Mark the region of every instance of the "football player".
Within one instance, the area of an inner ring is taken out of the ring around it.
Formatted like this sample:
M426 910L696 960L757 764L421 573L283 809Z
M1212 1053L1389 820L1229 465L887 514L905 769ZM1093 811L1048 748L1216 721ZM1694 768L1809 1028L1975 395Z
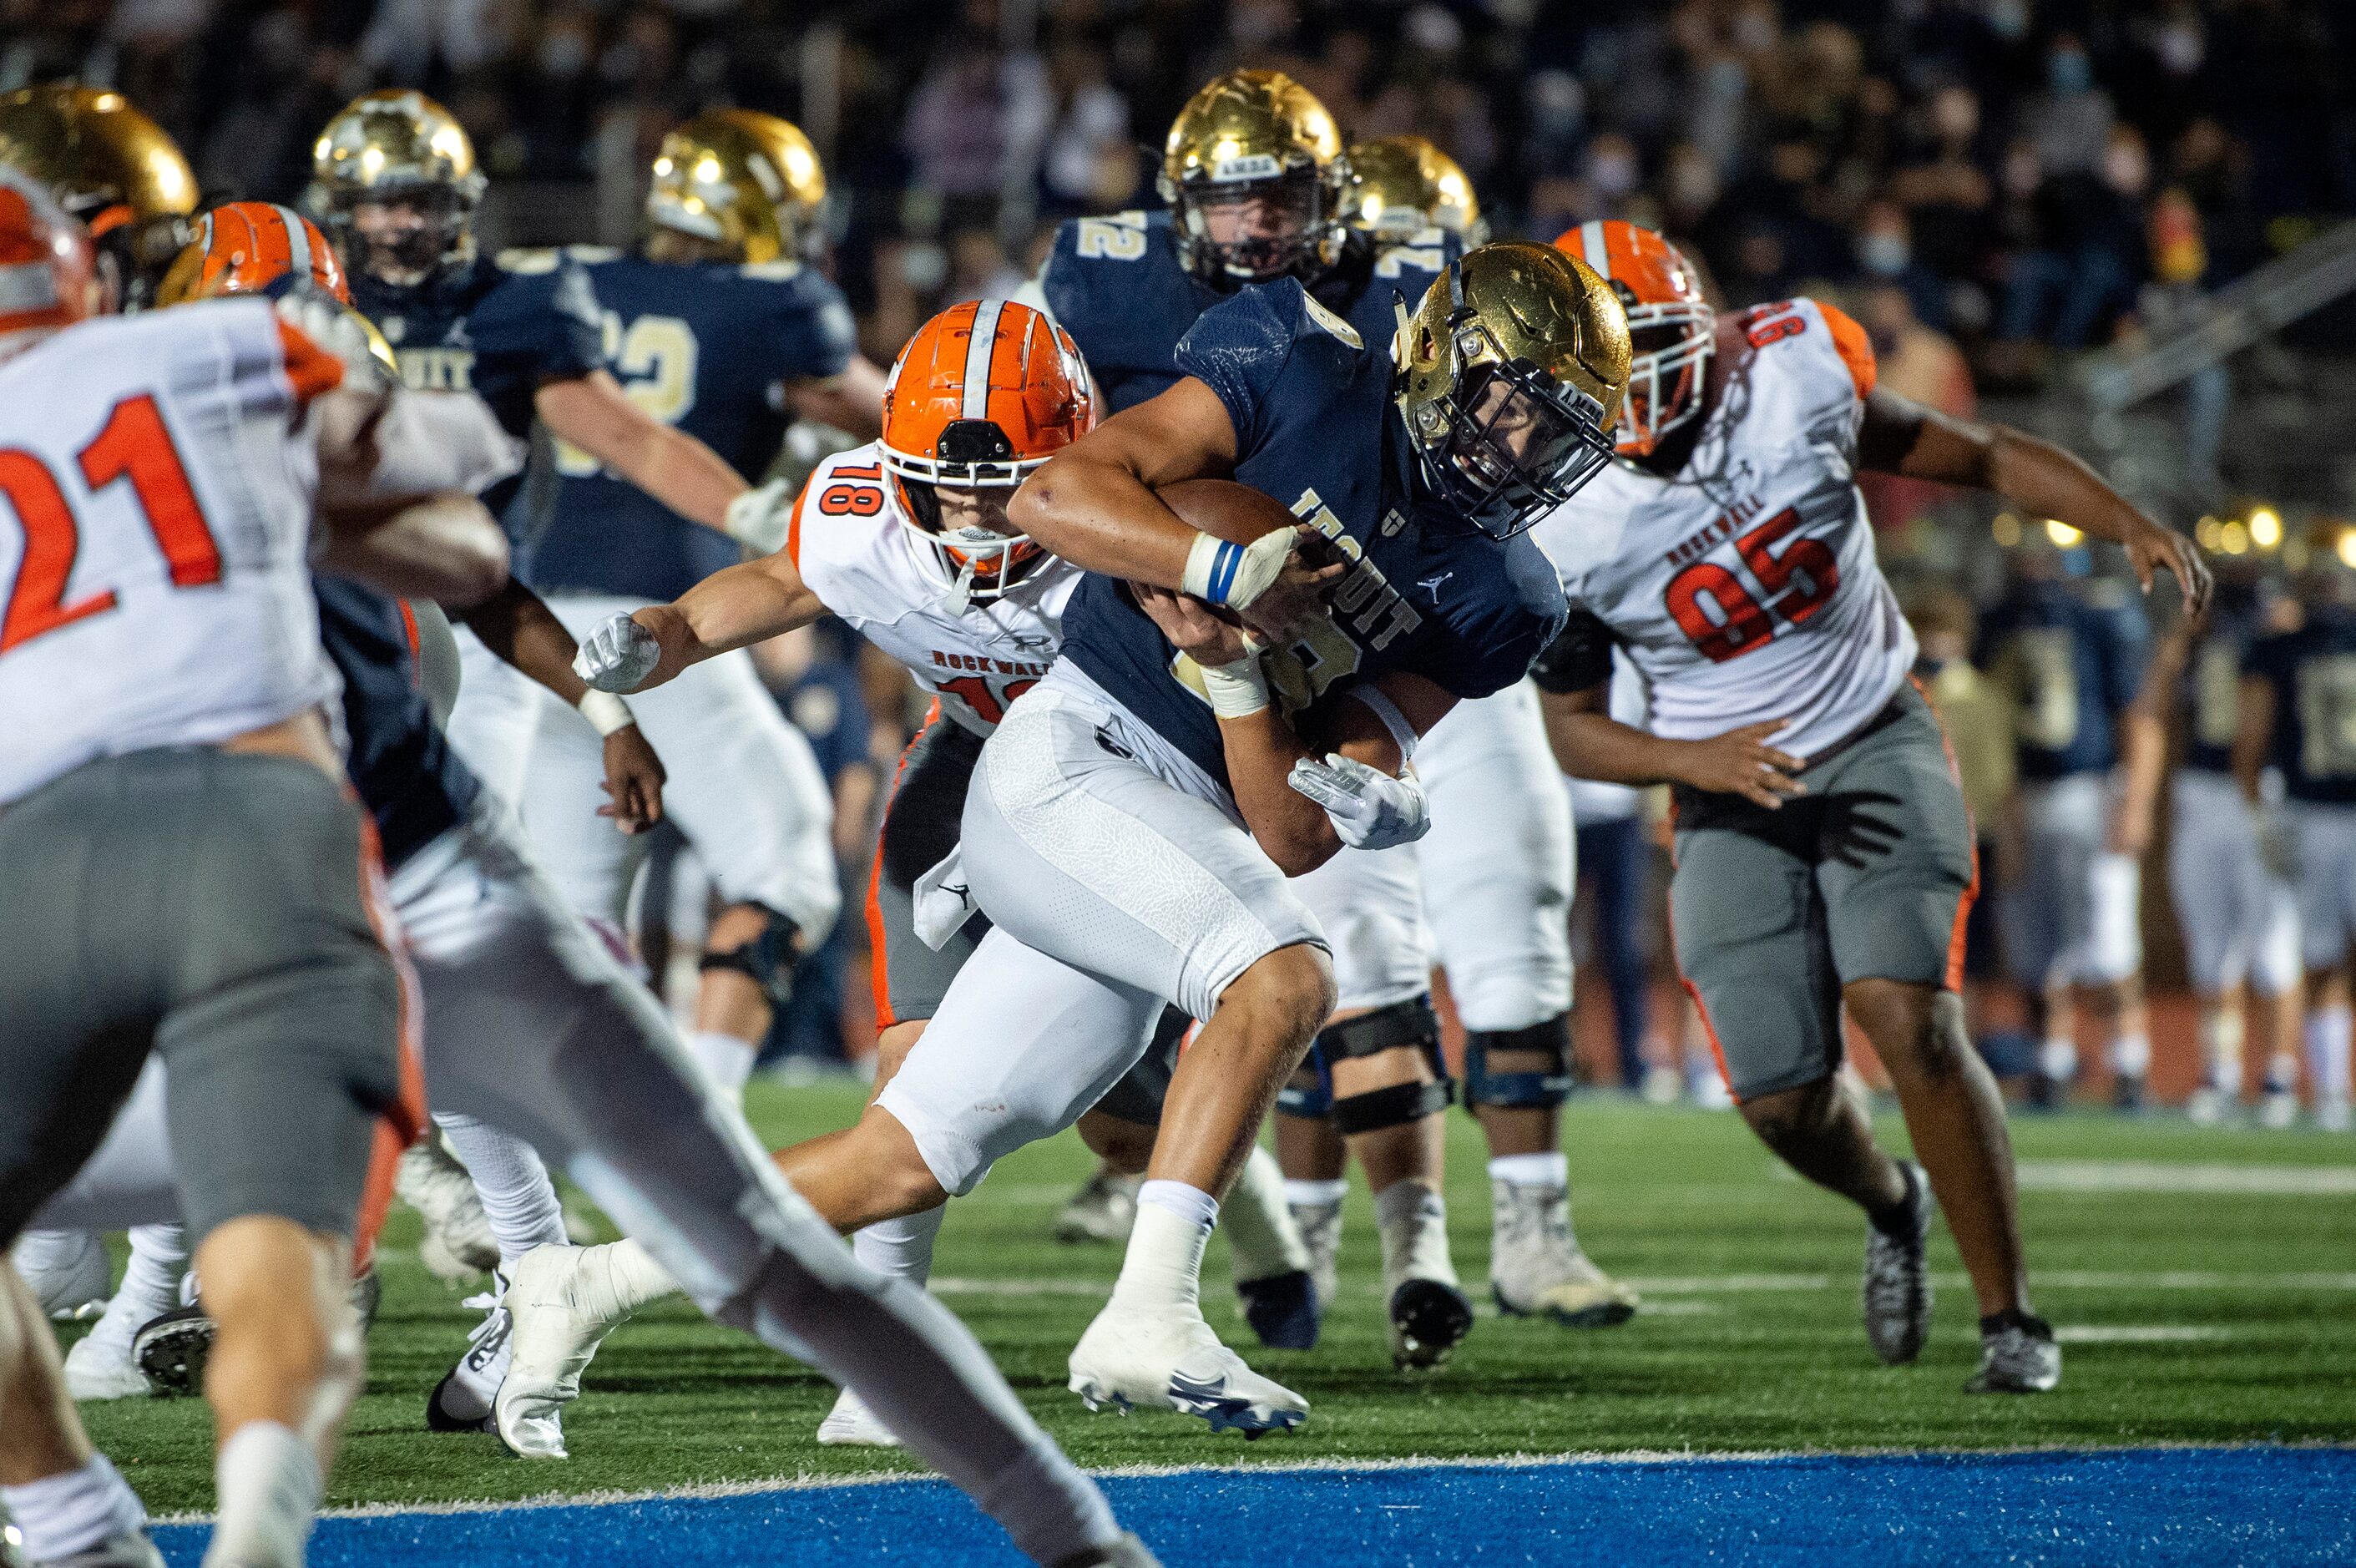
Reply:
M98 264L125 309L136 310L150 303L164 272L187 242L188 219L198 206L198 188L190 165L170 136L117 91L50 83L0 94L0 164L18 169L47 187L67 210L84 223L95 243Z
M2351 1124L2351 1020L2349 982L2351 945L2356 945L2356 579L2336 549L2316 549L2296 585L2301 625L2253 640L2243 661L2232 762L2245 802L2266 819L2260 834L2272 865L2296 867L2299 929L2307 973L2306 1050L2309 1094L2317 1125L2327 1131L2347 1131ZM2279 772L2284 800L2269 805L2263 783L2269 768ZM2286 1074L2276 1090L2291 1090Z
M396 590L477 601L505 577L506 547L487 512L466 496L416 493L396 482L372 396L343 390L338 360L257 300L116 320L91 319L113 303L86 233L29 177L0 170L0 422L9 527L0 536L0 703L12 735L0 764L0 920L12 958L0 994L0 1242L9 1242L95 1151L152 1053L171 1064L165 1124L207 1306L220 1326L207 1391L216 1413L219 1513L205 1560L209 1568L296 1568L361 1364L360 1334L344 1294L356 1216L379 1127L405 1141L423 1120L401 962L386 947L381 874L369 825L352 802L324 709L337 682L319 644L307 567L312 558ZM54 1342L13 1267L0 1262L0 1475L12 1540L35 1564L161 1568L137 1497L88 1440L64 1391Z
M2118 581L2093 575L2088 546L2033 523L2007 558L2008 592L1982 619L1974 661L2009 698L2015 711L2022 866L2006 867L1998 928L2009 969L2031 995L2032 1022L2041 1028L2038 1062L2029 1088L2033 1105L2058 1105L2077 1074L2076 1010L2083 1005L2104 1034L2118 1108L2133 1111L2142 1105L2151 1051L2141 985L2140 857L2149 844L2165 757L2161 689L2147 679L2148 623L2140 606Z
M1936 1194L1978 1297L1983 1356L1972 1390L2029 1391L2055 1386L2061 1357L2049 1326L2030 1314L2002 1101L1963 1027L1961 931L1976 884L1970 819L1935 719L1909 677L1915 642L1880 572L1855 475L1862 467L1997 490L2022 509L2121 542L2141 578L2170 570L2197 614L2209 577L2190 542L2144 517L2077 460L2035 437L1932 414L1875 386L1875 362L1864 330L1831 306L1802 298L1719 318L1676 249L1652 231L1610 220L1580 225L1557 242L1625 289L1636 352L1618 434L1620 461L1537 526L1572 606L1568 629L1537 668L1558 756L1573 776L1674 786L1676 808L1671 907L1677 960L1746 1122L1794 1170L1860 1205L1869 1218L1864 1291L1868 1339L1884 1361L1911 1361L1928 1332L1932 1289L1923 1249ZM1883 1154L1841 1077L1843 1010L1869 1038L1896 1087L1921 1166ZM1644 729L1614 721L1606 705L1615 645L1645 678L1652 709Z
M1014 302L989 301L956 306L922 327L892 371L880 441L822 462L793 502L783 552L716 575L669 606L614 618L585 642L580 667L601 689L637 693L690 665L833 613L901 662L936 701L935 712L905 754L882 826L867 913L874 950L880 1090L891 1079L989 927L948 897L953 918L938 920L940 870L956 854L966 792L982 743L1012 701L1044 676L1060 644L1062 615L1078 574L1012 530L1003 510L1020 479L1094 424L1095 404L1078 352L1044 316ZM924 1283L942 1212L937 1208L860 1228L853 1251L881 1272ZM1082 1122L1098 1146L1115 1137L1150 1147L1160 1099L1126 1079ZM605 1267L617 1285L610 1305L628 1310L672 1287L625 1242L609 1261L584 1255L580 1268ZM819 1429L820 1443L897 1445L856 1395L846 1391ZM1301 1267L1257 1233L1238 1253L1237 1276L1246 1285ZM616 1319L587 1316L588 1292L578 1291L564 1361L584 1360ZM1164 1023L1151 1057L1165 1083L1177 1038ZM518 1367L518 1380L559 1384L534 1365ZM826 1208L827 1219L848 1230L861 1215ZM1280 1222L1280 1200L1272 1190L1266 1231Z
M883 400L883 374L856 351L850 309L822 272L824 176L806 136L788 122L748 110L710 111L669 133L654 161L639 255L586 251L503 257L510 270L531 274L577 260L601 310L608 354L632 402L751 475L766 470L797 416L872 438ZM830 797L811 747L762 686L748 651L699 666L637 709L671 766L671 815L713 875L726 904L709 930L691 1049L721 1083L742 1089L798 955L824 939L838 911ZM559 442L522 492L534 502L515 531L535 542L523 571L576 636L643 605L668 601L745 556L738 540L685 518L573 446ZM619 926L643 846L603 831L594 815L601 782L596 730L566 704L514 692L515 677L494 671L470 700L530 746L527 825L553 879L582 911ZM462 748L482 726L461 724Z
M1601 281L1542 247L1496 246L1469 256L1428 292L1395 367L1292 279L1237 295L1190 328L1171 390L1100 424L1031 474L1008 510L1016 530L1087 571L1065 609L1062 650L1038 685L1015 699L980 751L967 796L957 864L929 880L952 905L969 896L993 923L891 1082L855 1128L797 1152L788 1172L822 1212L869 1221L932 1208L975 1186L998 1156L1068 1125L1143 1055L1167 1004L1205 1021L1173 1072L1120 1283L1072 1356L1072 1388L1090 1402L1173 1409L1249 1433L1298 1425L1308 1407L1223 1347L1199 1311L1197 1270L1212 1221L1276 1096L1333 1012L1335 990L1324 932L1285 880L1327 863L1343 845L1380 850L1412 842L1427 820L1413 779L1397 777L1417 737L1456 702L1515 682L1556 627L1559 591L1518 527L1601 466L1625 367L1624 321ZM1294 500L1299 524L1237 543L1188 526L1153 493L1185 478L1227 475ZM1246 618L1274 647L1207 671L1183 657L1131 594L1155 587L1190 592ZM1333 558L1312 566L1297 554L1312 531ZM1419 1080L1404 1073L1384 1088L1420 1099ZM1295 712L1318 739L1315 752L1294 736Z
M711 1316L817 1364L862 1394L886 1424L1004 1524L1019 1548L1040 1563L1151 1564L1151 1554L1118 1530L1102 1498L1029 1418L969 1334L926 1295L861 1269L762 1156L739 1111L691 1065L661 1006L552 892L498 800L479 788L443 739L416 685L397 618L355 600L343 620L344 717L357 767L354 783L387 833L391 894L435 1029L426 1055L426 1087L437 1106L472 1114L557 1159ZM446 429L427 459L445 463L477 446L448 437L467 420L492 426L476 400L403 393L376 423L380 441L415 428L402 413L412 403ZM509 1399L503 1387L491 1419L501 1437L522 1456L564 1457L561 1429L545 1408ZM552 1244L529 1256L506 1294L511 1307L544 1291L570 1249ZM626 717L627 704L600 693L591 707ZM231 1348L224 1319L215 1362Z
M2171 782L2169 879L2197 1001L2203 1070L2186 1109L2196 1124L2217 1124L2233 1116L2242 1102L2245 1035L2268 1049L2261 1118L2281 1120L2296 1108L2301 981L2297 887L2282 868L2270 865L2255 815L2244 802L2233 772L2242 665L2257 637L2280 630L2297 611L2263 573L2231 556L2220 564L2211 611L2205 621L2183 620L2159 642L2149 680L2154 691L2174 693L2185 718L2185 748Z
M1459 714L1421 760L1442 839L1412 867L1355 854L1339 857L1302 891L1333 936L1343 938L1359 909L1380 916L1343 944L1343 1015L1280 1103L1277 1135L1300 1225L1328 1299L1340 1236L1343 1136L1358 1151L1377 1192L1388 1296L1410 1277L1432 1282L1412 1293L1441 1315L1418 1338L1470 1326L1444 1297L1456 1287L1440 1193L1440 1127L1454 1089L1438 1064L1436 1025L1422 983L1435 942L1468 1035L1466 1094L1493 1146L1492 1286L1505 1308L1585 1324L1624 1320L1635 1298L1586 1259L1572 1237L1558 1122L1569 1079L1570 820L1529 690L1517 686ZM1214 80L1184 107L1166 139L1160 186L1170 210L1067 222L1034 287L1037 299L1076 337L1111 411L1141 403L1179 380L1175 347L1203 312L1238 290L1290 276L1372 345L1390 339L1398 301L1419 299L1461 245L1443 227L1398 234L1410 207L1475 223L1469 188L1432 154L1417 159L1410 189L1377 188L1381 160L1355 188L1332 117L1309 91L1279 72L1236 71ZM1430 908L1429 938L1408 909Z

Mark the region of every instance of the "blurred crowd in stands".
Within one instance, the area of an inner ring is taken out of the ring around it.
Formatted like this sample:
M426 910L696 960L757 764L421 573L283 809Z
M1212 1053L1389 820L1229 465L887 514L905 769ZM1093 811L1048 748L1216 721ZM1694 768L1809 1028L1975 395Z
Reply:
M839 193L840 268L880 360L941 302L1001 288L1030 266L1059 217L1153 203L1151 146L1194 84L1235 64L1279 65L1313 88L1354 137L1415 130L1434 138L1471 172L1499 234L1548 238L1580 219L1619 215L1658 226L1689 248L1733 305L1845 284L1906 389L1950 403L1965 386L1959 343L1985 382L2034 383L2052 356L2110 340L2284 251L2356 202L2356 4L2310 0L0 0L0 87L66 76L120 86L184 142L209 189L287 199L301 189L315 129L355 91L394 81L446 101L473 132L494 180L561 188L508 220L521 241L626 240L649 155L665 128L706 104L730 101L782 113L812 130Z

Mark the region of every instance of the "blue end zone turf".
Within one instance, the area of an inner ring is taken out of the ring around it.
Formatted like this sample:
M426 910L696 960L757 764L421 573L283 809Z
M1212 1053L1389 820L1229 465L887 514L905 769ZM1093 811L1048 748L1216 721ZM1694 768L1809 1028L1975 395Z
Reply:
M1316 1470L1235 1469L1108 1478L1105 1485L1122 1518L1173 1568L1548 1563L1794 1565L2238 1563L2342 1565L2356 1562L2356 1450L2240 1448L2102 1453L1726 1459ZM324 1520L312 1544L312 1568L384 1568L454 1563L474 1568L555 1568L647 1564L838 1564L878 1561L942 1565L1020 1563L1001 1534L943 1482L905 1482L802 1488L712 1498ZM174 1568L195 1568L206 1530L177 1525L155 1532Z

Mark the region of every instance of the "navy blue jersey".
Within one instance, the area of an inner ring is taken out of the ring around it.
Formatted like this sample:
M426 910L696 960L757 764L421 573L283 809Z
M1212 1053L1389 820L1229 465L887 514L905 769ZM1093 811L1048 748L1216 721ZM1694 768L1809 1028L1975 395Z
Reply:
M1190 274L1178 261L1168 211L1131 211L1112 217L1072 220L1063 225L1040 280L1048 312L1074 337L1109 412L1117 412L1155 396L1181 378L1175 354L1180 340L1205 312L1229 296ZM1395 297L1412 308L1461 249L1455 238L1435 229L1378 249L1363 235L1353 233L1338 266L1316 282L1312 291L1325 306L1351 323L1366 344L1378 349L1388 344L1396 328Z
M2281 769L2286 795L2295 800L2337 804L2356 803L2356 612L2335 605L2312 608L2299 630L2258 639L2252 644L2244 663L2245 673L2266 680L2275 693L2270 764Z
M2010 694L2016 705L2019 772L2025 779L2042 780L2110 769L2119 759L2118 722L2139 693L2148 661L2148 625L2131 590L2115 582L2100 581L2078 585L2059 581L2021 584L1982 620L1976 664Z
M2190 650L2183 676L2183 698L2188 718L2183 768L2224 775L2232 772L2232 746L2238 723L2238 689L2244 660L2258 634L2259 606L2254 593L2236 593L2221 584L2212 600L2208 623Z
M740 473L756 478L773 461L790 417L784 397L787 383L839 375L855 352L854 327L842 295L830 281L798 263L673 265L577 247L600 312L605 355L630 397L651 416L698 437ZM689 521L564 443L534 453L535 473L518 495L508 524L513 536L532 541L525 580L541 592L567 589L668 600L744 557L742 546L723 533ZM557 252L503 256L518 271L558 266Z
M412 644L402 605L374 589L327 575L314 575L323 645L341 675L349 779L376 822L385 865L389 871L464 819L479 791L478 784L436 726L414 676Z
M1270 686L1295 716L1390 670L1413 672L1467 700L1489 694L1518 681L1563 625L1567 607L1554 570L1526 535L1503 542L1421 512L1409 483L1409 456L1391 403L1389 358L1288 280L1247 290L1205 314L1178 348L1178 367L1219 395L1237 433L1237 479L1273 496L1323 534L1353 566L1330 593L1333 620L1312 638L1267 658ZM1078 586L1064 618L1064 651L1097 683L1224 785L1226 779L1222 742L1192 661L1182 659L1116 580L1090 574Z
M605 367L595 301L584 271L570 262L535 273L511 273L488 257L478 257L466 266L445 270L415 287L396 287L356 271L349 275L355 307L377 325L392 346L405 384L420 390L473 391L485 399L510 435L523 436L532 425L534 395L542 381L572 379Z

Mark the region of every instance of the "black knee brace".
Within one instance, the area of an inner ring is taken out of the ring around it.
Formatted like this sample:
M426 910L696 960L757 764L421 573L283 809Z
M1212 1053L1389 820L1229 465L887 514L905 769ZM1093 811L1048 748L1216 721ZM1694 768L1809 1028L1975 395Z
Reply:
M1420 995L1326 1028L1317 1036L1313 1050L1335 1128L1347 1136L1407 1124L1445 1109L1454 1101L1455 1082L1448 1076L1440 1051L1439 1023L1428 995ZM1434 1081L1400 1084L1355 1095L1332 1097L1332 1064L1338 1060L1370 1057L1389 1049L1410 1046L1421 1048L1435 1075Z
M792 972L801 954L800 934L795 921L755 901L744 906L760 910L766 919L761 933L751 941L723 951L706 950L699 961L699 972L725 970L743 973L757 983L774 1008L783 1008L790 996Z
M1468 1031L1465 1058L1465 1082L1467 1105L1523 1109L1551 1109L1563 1103L1571 1090L1568 1014L1535 1026L1510 1031ZM1489 1052L1501 1050L1543 1053L1552 1065L1546 1070L1500 1073L1487 1071Z

